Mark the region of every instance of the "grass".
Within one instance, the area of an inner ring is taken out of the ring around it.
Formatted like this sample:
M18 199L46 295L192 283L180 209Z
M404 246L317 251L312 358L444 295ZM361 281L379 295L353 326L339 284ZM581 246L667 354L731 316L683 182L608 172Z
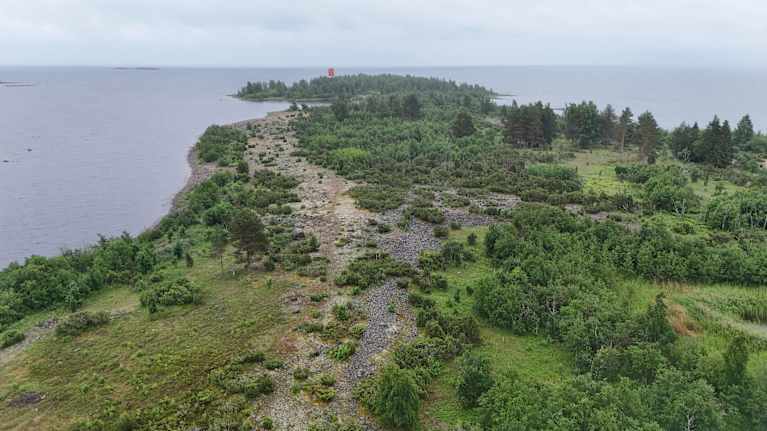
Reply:
M161 406L171 413L176 413L179 401L207 391L216 391L207 378L208 372L247 350L260 349L278 354L277 335L284 333L289 319L282 313L279 297L297 281L293 275L273 274L275 281L270 289L262 286L261 275L243 275L235 277L220 274L218 260L195 256L194 268L185 268L182 263L164 270L166 277L182 273L203 287L203 304L197 305L170 307L150 317L145 310L138 308L138 294L127 288L107 289L86 303L84 309L90 311L105 310L118 313L109 324L77 337L44 337L0 369L0 400L7 400L24 391L44 392L46 399L32 406L0 409L0 430L40 429L64 429L74 422L96 414L107 414Z
M622 192L636 196L641 192L641 187L637 185L620 181L617 177L614 170L615 165L637 163L638 155L635 151L629 151L622 153L609 148L595 148L591 150L579 150L574 152L574 158L567 161L566 165L575 168L584 181L584 192L603 193L610 195ZM727 180L715 179L710 180L707 184L701 179L695 182L688 183L692 190L705 202L710 199L720 191L731 193L747 190ZM696 165L681 162L670 158L670 154L659 159L658 164L668 165L672 164L682 166L688 169Z
M605 148L597 148L589 151L579 151L574 153L575 157L567 162L567 166L575 168L584 181L584 191L596 193L604 192L609 195L612 195L622 191L627 193L631 193L638 190L634 185L622 182L618 179L613 168L617 164L630 163L638 157L634 153L626 152L622 154L613 150Z

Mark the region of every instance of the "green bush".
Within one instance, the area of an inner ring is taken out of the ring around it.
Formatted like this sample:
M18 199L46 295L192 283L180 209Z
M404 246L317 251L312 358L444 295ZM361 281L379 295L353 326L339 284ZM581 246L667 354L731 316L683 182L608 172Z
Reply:
M353 355L356 350L356 343L352 342L345 342L327 351L327 355L331 358L338 361L344 361Z
M494 382L491 374L489 358L481 355L473 354L466 352L461 358L459 362L459 375L456 390L457 397L466 408L476 407L481 396L493 386Z
M307 380L310 374L310 370L306 368L296 368L293 372L293 377L295 380L302 381Z
M174 281L164 282L150 288L142 293L140 300L142 306L146 307L151 311L160 305L167 306L189 304L197 304L201 302L201 289L186 278L181 278Z
M351 262L335 280L336 285L341 286L356 286L362 289L366 289L378 283L383 282L386 278L393 277L409 276L413 273L413 269L407 264L394 260L387 254L379 252L370 252Z
M25 339L25 335L21 332L14 330L10 330L0 334L0 349L3 349L12 346L21 342Z
M335 304L333 307L333 312L337 320L342 321L348 321L351 317L351 303L347 303L345 304Z
M447 238L449 235L449 231L447 227L443 226L435 226L433 229L433 233L436 238Z
M363 336L368 327L369 326L365 323L357 323L352 326L349 330L350 334L354 337L360 340Z
M282 360L276 359L268 359L263 362L263 366L268 370L273 370L277 369L282 368L284 364Z
M240 364L259 363L264 362L265 358L265 353L261 351L256 350L252 350L244 353L238 356L235 362Z
M88 312L78 312L70 315L63 321L58 324L55 331L57 336L76 336L91 329L104 325L109 322L110 316L108 312L103 311L94 313Z
M419 389L412 371L402 369L395 365L387 365L378 378L375 390L375 396L369 408L381 421L386 426L405 429L414 429L418 422L418 414L420 407Z

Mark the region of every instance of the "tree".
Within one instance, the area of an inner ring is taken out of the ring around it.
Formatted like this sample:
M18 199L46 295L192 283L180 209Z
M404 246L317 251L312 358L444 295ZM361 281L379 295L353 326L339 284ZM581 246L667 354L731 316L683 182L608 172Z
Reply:
M603 144L612 144L616 139L618 129L617 116L612 106L609 103L602 112L600 118Z
M380 375L373 404L374 412L386 426L408 429L414 428L418 421L418 412L420 408L420 401L418 393L418 387L411 371L402 369L393 364L387 366Z
M728 122L720 123L719 119L716 115L704 131L698 149L700 156L700 160L705 163L719 167L726 167L731 163L734 153L730 128Z
M475 133L475 127L471 116L467 113L462 111L457 114L451 126L451 133L454 137L459 138L469 136Z
M344 121L349 115L349 105L347 97L340 97L335 100L331 106L332 111L338 121Z
M700 132L697 122L692 127L683 122L680 126L673 130L671 137L671 150L673 155L678 159L686 162L697 161L700 155L696 148L696 146L700 137Z
M659 139L659 129L656 121L650 112L645 112L638 117L638 130L640 146L640 158L650 164L654 164L656 157L656 146Z
M754 127L749 115L745 115L738 123L736 128L734 132L733 140L735 147L741 149L747 146L754 137Z
M731 342L724 356L723 383L727 386L742 386L747 380L747 365L749 357L749 353L746 338L742 336L736 336Z
M624 151L626 143L630 142L629 137L634 125L633 118L633 114L630 108L626 107L622 112L617 126L618 142L619 151L622 152Z
M421 114L421 106L420 102L415 94L410 94L404 98L403 103L402 109L402 113L405 118L410 120L414 120L419 118Z
M540 102L533 104L519 106L515 101L511 106L505 108L502 112L502 117L504 140L515 148L543 148L551 144L556 133L556 115L549 105L544 105Z
M490 362L487 357L467 352L462 356L459 366L459 380L456 388L458 398L465 407L476 407L480 397L492 387L494 382L490 370Z
M269 245L267 237L264 230L264 226L256 212L249 209L241 209L236 213L232 222L231 231L231 236L238 253L246 268L252 263L254 256L267 250Z
M664 301L664 295L661 293L656 296L654 304L650 305L645 313L639 320L639 325L640 336L643 341L665 345L673 343L676 339L676 335L667 318L667 307Z
M567 138L571 140L580 148L587 148L595 145L599 143L601 138L600 115L596 105L592 102L583 102L579 104L570 104L565 109L565 134Z
M211 243L211 252L214 257L218 257L220 261L221 272L223 272L223 259L227 246L229 242L229 235L227 231L223 228L219 228L209 233L209 239Z

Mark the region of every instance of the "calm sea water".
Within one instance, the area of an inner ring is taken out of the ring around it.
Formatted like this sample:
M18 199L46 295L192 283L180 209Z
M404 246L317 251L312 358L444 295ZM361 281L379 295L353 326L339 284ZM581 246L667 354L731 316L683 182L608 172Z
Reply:
M246 81L277 79L288 81L320 75L325 69L163 69L150 71L97 68L0 68L0 81L17 81L35 84L31 86L0 86L0 267L33 254L54 255L64 248L79 247L96 241L98 233L112 236L124 230L136 234L154 222L166 212L172 197L190 175L185 154L208 125L264 116L267 112L287 108L285 103L247 103L227 97ZM435 76L482 84L502 93L511 94L521 103L542 100L558 108L569 102L593 100L600 104L611 103L618 109L629 105L635 113L650 109L662 125L668 127L684 121L706 122L715 114L734 123L743 113L750 113L758 128L767 127L767 75L763 71L566 67L479 67L475 68L337 69L337 73L384 72Z

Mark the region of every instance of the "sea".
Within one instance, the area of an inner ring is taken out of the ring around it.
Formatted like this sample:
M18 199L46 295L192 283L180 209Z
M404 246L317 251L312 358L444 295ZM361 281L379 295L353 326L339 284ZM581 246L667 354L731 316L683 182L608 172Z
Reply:
M285 102L244 102L230 96L247 81L281 80L288 82L324 75L328 68L122 68L100 67L0 67L0 268L33 255L53 256L65 249L83 247L98 241L98 235L138 234L167 213L173 197L190 175L186 154L207 126L263 117L269 112L288 108ZM767 74L765 70L750 70L638 67L534 66L494 67L336 68L336 74L367 73L388 73L430 76L483 85L505 95L499 103L544 101L555 108L590 99L602 106L609 103L619 111L628 105L636 115L649 109L662 127L674 127L683 121L706 123L715 115L734 123L748 112L758 129L767 129Z

